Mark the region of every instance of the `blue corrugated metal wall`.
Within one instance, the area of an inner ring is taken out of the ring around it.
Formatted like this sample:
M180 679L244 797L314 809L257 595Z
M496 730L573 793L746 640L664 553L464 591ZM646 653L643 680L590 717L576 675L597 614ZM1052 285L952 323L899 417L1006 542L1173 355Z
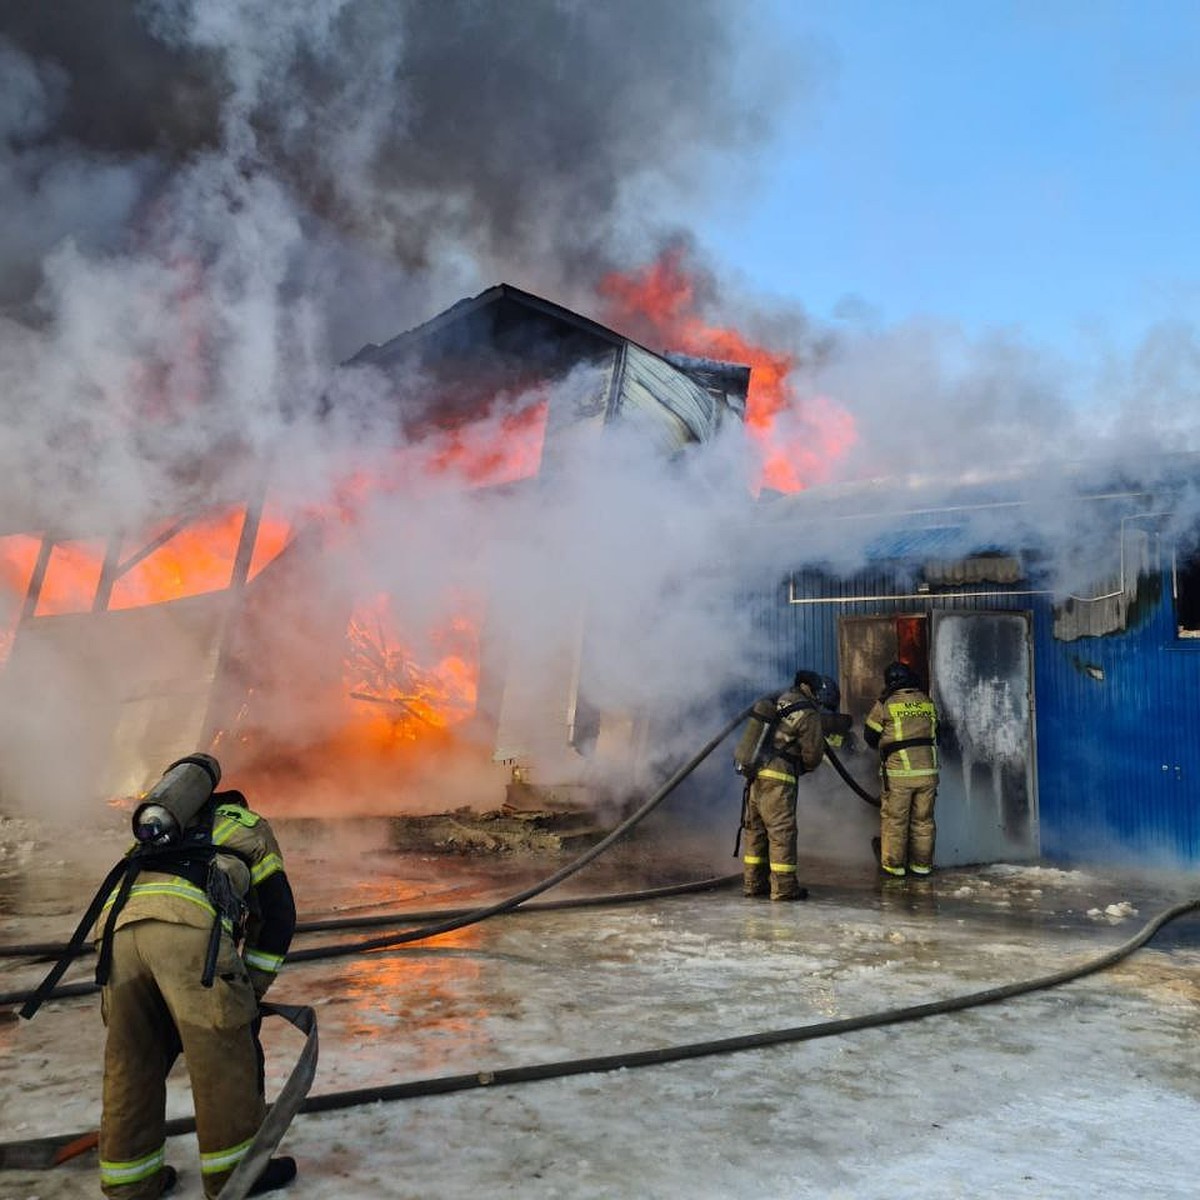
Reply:
M758 594L762 629L770 649L767 665L771 678L786 681L799 665L837 676L838 668L838 621L840 616L943 611L1028 610L1033 613L1034 707L1042 858L1055 862L1106 862L1148 866L1200 864L1200 641L1177 639L1169 579L1164 577L1158 602L1144 606L1129 629L1117 634L1062 642L1053 638L1053 610L1047 597L988 587L969 597L865 600L791 605L785 587ZM908 589L890 572L880 571L846 582L798 577L797 596L893 596Z
M1200 859L1200 643L1177 639L1169 577L1163 576L1160 599L1123 633L1064 642L1054 640L1048 605L1035 618L1035 675L1039 773L1044 855L1059 861L1110 861L1157 865L1195 865Z

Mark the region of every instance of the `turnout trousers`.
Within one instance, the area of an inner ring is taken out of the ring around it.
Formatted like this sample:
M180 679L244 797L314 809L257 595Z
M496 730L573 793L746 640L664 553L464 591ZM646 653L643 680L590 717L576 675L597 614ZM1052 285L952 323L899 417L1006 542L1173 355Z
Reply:
M936 774L932 775L896 778L883 773L881 801L881 863L883 867L903 874L905 867L932 868L936 834L934 815L938 779Z
M772 899L790 899L800 892L797 876L797 823L796 819L797 787L795 782L766 778L761 773L750 786L746 804L743 831L743 889L746 895L765 895L769 891Z
M262 1051L257 1036L258 1004L232 940L223 936L213 987L200 986L210 931L196 927L149 919L125 924L114 933L111 974L102 992L102 1013L106 1028L103 1099L99 1147L102 1191L113 1200L155 1200L162 1190L161 1171L165 1158L166 1078L181 1048L191 1081L205 1196L213 1199L243 1156L265 1116Z

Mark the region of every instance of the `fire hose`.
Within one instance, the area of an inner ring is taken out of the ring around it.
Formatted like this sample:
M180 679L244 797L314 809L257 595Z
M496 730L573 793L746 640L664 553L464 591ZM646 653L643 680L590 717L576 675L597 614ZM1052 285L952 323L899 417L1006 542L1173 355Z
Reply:
M682 883L627 892L611 893L526 904L515 910L519 915L634 903L720 888L736 881L741 876L732 874ZM410 910L357 917L321 918L297 922L295 929L297 935L361 928L390 927L413 922L434 922L478 911L476 907ZM53 942L0 945L0 958L26 958L36 961L60 958L71 950L69 943ZM313 961L355 952L359 944L355 942L326 945L315 949L289 951L287 962ZM97 984L68 984L53 990L46 999L64 999L99 991ZM31 992L0 993L0 1007L24 1002ZM92 946L83 946L72 952L80 958L95 954Z
M1115 965L1151 940L1166 924L1200 908L1199 898L1177 904L1150 920L1135 935L1108 952L1061 971L919 1005L901 1007L863 1015L731 1037L616 1054L493 1069L320 1095L303 1099L282 1123L285 1128L296 1113L312 1114L341 1110L372 1103L410 1099L477 1089L501 1087L584 1074L637 1068L837 1036L966 1010L1067 984ZM84 1133L0 1144L0 1169L41 1169L64 1161L64 1153L94 1136ZM186 1119L167 1122L168 1136L192 1131L195 1122Z
M868 792L852 777L827 740L825 754L832 766L849 788L868 804L876 808L881 808L881 798Z
M494 904L447 917L427 926L335 948L342 953L358 953L423 940L508 912L577 873L653 812L663 801L750 713L749 707L728 722L703 748L678 770L645 803L587 851L539 883ZM310 1008L264 1004L263 1013L280 1013L307 1034L305 1049L245 1157L222 1190L223 1200L242 1200L297 1113L301 1111L315 1072L317 1049L316 1016ZM62 1149L68 1145L78 1152L89 1147L90 1134L58 1141L49 1161L37 1164L48 1167L64 1160ZM12 1146L0 1146L0 1167L10 1165L8 1151L16 1152ZM55 999L65 989L55 989L43 995L42 1000ZM23 1004L38 993L36 989L19 997ZM15 1002L6 996L4 1002Z
M336 948L338 953L349 954L393 947L431 938L480 922L493 916L509 912L567 879L587 866L654 811L681 782L748 716L751 710L748 706L712 736L702 749L683 765L645 802L602 839L560 869L538 883L490 905L466 910L457 910L457 915L448 916L427 925L377 938L363 940ZM54 989L45 996L47 1000L63 998L65 994L78 995L97 990L93 984ZM0 1004L23 1003L33 992L0 996ZM320 952L309 952L314 958Z
M968 1009L1059 986L1112 966L1145 944L1167 923L1200 908L1200 899L1179 903L1148 922L1136 935L1107 953L1055 973L928 1003L842 1019L641 1051L496 1069L308 1097L316 1066L317 1032L312 1009L280 1005L263 1005L264 1013L282 1015L307 1035L305 1048L246 1156L223 1190L223 1200L242 1200L296 1115L332 1111L366 1104L647 1066L829 1037ZM662 786L646 803L588 851L541 882L494 904L443 917L432 925L330 949L345 953L381 949L422 940L510 911L576 873L652 812L749 713L749 708L732 720ZM0 1168L48 1168L89 1147L94 1134L85 1133L0 1144ZM167 1135L191 1132L195 1126L191 1119L167 1122ZM828 755L845 781L852 783L832 751ZM871 803L871 798L857 786L853 789ZM321 957L322 951L312 951L306 957Z

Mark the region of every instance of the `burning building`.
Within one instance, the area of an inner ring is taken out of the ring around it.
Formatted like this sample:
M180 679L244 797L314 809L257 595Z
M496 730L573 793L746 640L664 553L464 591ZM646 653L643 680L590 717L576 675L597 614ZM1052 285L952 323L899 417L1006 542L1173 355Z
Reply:
M344 364L320 414L344 429L365 395L374 409L370 432L327 503L308 507L280 501L289 488L287 462L243 463L241 495L214 485L201 505L138 530L97 524L6 531L0 543L7 611L0 702L12 717L1 732L0 781L6 803L44 789L46 760L60 761L55 784L78 798L137 793L178 753L209 748L241 779L256 780L276 809L313 786L322 811L388 808L403 808L412 778L431 779L445 750L475 763L479 803L495 801L511 778L537 781L564 797L635 782L645 763L646 714L613 707L589 687L599 650L589 614L600 599L569 583L556 596L552 637L544 595L523 587L521 555L432 581L429 547L417 534L402 545L365 529L381 504L404 509L415 481L437 481L434 504L465 506L464 529L484 523L493 496L550 508L582 445L602 455L608 438L634 442L669 471L670 464L744 419L750 368L694 356L658 354L564 307L502 283L383 344L367 344ZM420 578L422 601L416 608L406 597Z

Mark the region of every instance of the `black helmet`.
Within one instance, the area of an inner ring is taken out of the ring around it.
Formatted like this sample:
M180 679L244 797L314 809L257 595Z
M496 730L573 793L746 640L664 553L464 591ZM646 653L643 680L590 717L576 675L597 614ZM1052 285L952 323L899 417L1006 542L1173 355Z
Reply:
M823 677L811 670L799 669L794 676L794 687L806 686L815 694L821 685Z
M814 690L816 699L822 707L831 712L837 712L840 705L840 690L835 680L827 676L822 676L819 684Z
M920 683L912 668L902 662L896 661L889 664L884 671L884 680L886 688L891 690L903 687L919 687Z

